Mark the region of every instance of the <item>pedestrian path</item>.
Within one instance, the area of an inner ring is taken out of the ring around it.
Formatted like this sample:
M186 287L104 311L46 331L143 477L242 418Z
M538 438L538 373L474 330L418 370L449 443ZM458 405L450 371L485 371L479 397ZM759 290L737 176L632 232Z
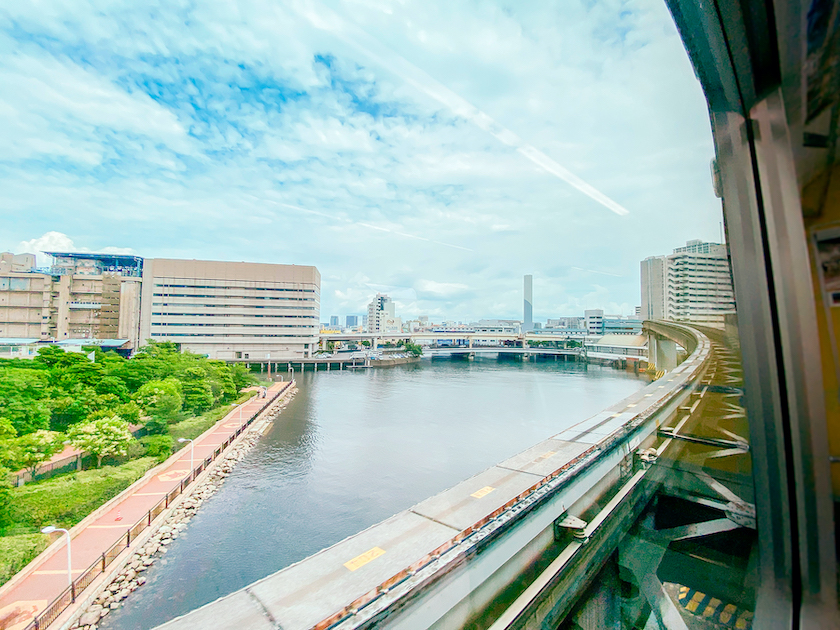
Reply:
M94 520L81 527L77 525L72 531L71 551L73 578L77 577L95 562L142 517L179 484L191 472L191 447L187 444L172 461L156 472L153 478L133 491L126 492L120 501ZM0 624L6 619L6 630L21 630L68 587L67 556L63 547L44 561L35 560L25 570L29 572L23 579L0 595ZM232 411L211 429L194 441L194 462L196 466L235 433L249 417L278 395L287 383L274 383L268 390L266 399L256 396Z

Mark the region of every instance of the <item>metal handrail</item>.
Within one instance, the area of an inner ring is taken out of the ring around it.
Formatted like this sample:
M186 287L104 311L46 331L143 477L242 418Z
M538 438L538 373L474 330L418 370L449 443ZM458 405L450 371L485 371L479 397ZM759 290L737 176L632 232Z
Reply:
M130 547L132 540L136 540L137 536L152 524L153 520L170 505L171 501L182 493L210 463L220 456L233 441L233 437L238 437L271 404L291 387L295 381L289 381L274 397L268 400L239 427L233 436L229 437L224 443L192 470L162 499L134 524L127 528L127 532L107 550L77 578L39 614L26 626L25 630L43 630L56 620L98 576L105 572L108 566L126 549Z

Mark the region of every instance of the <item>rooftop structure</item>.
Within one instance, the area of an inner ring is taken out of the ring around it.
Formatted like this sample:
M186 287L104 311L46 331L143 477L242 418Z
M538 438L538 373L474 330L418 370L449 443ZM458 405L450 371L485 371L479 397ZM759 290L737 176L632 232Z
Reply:
M107 272L114 273L127 277L135 277L139 278L142 276L143 258L131 255L88 253L60 252L45 252L53 258L53 263L50 271L54 275L60 275L68 273L83 275L101 275Z

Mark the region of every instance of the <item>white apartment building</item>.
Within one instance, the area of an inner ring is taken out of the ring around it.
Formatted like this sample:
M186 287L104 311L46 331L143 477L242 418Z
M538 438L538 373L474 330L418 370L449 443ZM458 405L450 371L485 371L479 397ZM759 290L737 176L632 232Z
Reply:
M143 340L178 342L183 349L221 360L281 361L311 356L318 344L320 308L320 275L316 267L306 266L252 263L162 259L145 259L143 269L143 284L140 313L140 333Z
M395 315L395 303L386 295L377 293L368 306L367 321L366 330L370 333L393 334L402 332L402 320Z
M723 327L725 315L736 312L731 274L725 245L692 240L687 242L686 246L675 249L673 255L650 257L641 262L641 281L642 315L643 319L667 319L716 327Z

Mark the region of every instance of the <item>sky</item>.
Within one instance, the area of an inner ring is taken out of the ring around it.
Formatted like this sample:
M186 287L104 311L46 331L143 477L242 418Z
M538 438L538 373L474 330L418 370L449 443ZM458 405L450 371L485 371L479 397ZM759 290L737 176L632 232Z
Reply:
M647 256L666 254L690 239L720 241L721 207L713 192L709 166L714 152L704 97L663 0L583 0L484 2L416 0L137 2L44 0L6 4L0 10L0 241L0 250L19 253L61 250L130 253L142 256L316 265L321 274L321 319L363 312L376 292L391 294L403 319L426 315L439 322L522 317L523 274L534 274L534 320L580 314L588 307L629 315L640 301L639 262Z

